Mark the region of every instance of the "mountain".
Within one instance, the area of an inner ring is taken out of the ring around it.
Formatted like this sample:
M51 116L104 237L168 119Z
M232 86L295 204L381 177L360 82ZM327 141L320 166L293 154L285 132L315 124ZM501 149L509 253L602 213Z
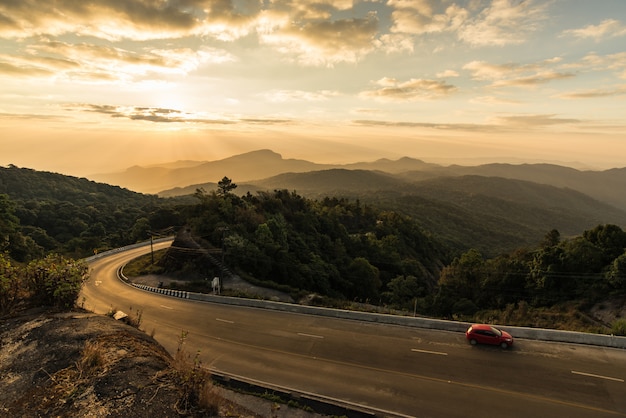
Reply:
M285 189L294 190L300 194L311 197L341 195L353 192L375 191L388 189L401 190L409 185L407 181L383 172L358 169L353 170L343 169L327 169L329 170L316 171L305 173L286 173L266 179L249 182L247 185L256 187L263 190Z
M122 172L90 175L91 179L145 193L158 193L163 196L172 196L184 194L191 194L199 187L204 187L207 191L213 189L218 181L225 176L230 178L239 185L242 192L245 183L256 182L286 173L303 173L336 169L373 171L396 175L399 179L411 182L442 177L454 177L470 175L522 180L575 190L626 211L626 195L619 191L626 189L626 167L602 171L582 170L551 164L487 164L475 166L464 166L456 165L444 166L406 157L397 160L381 159L371 162L358 162L344 165L318 164L306 160L286 159L271 150L259 150L219 160L206 162L196 161L183 161L142 167L134 166ZM332 183L336 179L326 179Z
M240 182L270 177L285 172L304 172L324 169L330 166L318 164L303 160L289 159L283 159L281 155L269 150L259 150L215 161L196 164L175 166L165 165L144 167L134 166L120 173L96 174L89 176L93 180L121 186L137 191L148 193L154 193L174 187L184 187L194 184L203 184L209 182L217 182L225 176L229 177L236 182Z
M270 150L259 150L211 162L199 162L187 161L142 167L138 166L133 166L122 172L94 174L88 177L94 180L123 187L143 193L158 193L168 190L167 196L172 194L168 189L181 188L196 190L190 185L202 185L216 183L225 176L230 178L238 184L254 180L264 179L285 173L300 173L338 168L357 170L375 170L394 174L410 171L437 169L438 165L426 163L420 160L405 157L395 161L383 159L372 162L363 162L344 165L318 164L306 160L290 159L284 159L281 155Z
M306 197L340 196L360 200L383 209L393 210L409 215L419 222L422 227L452 247L459 249L477 248L487 255L492 255L522 247L535 247L551 229L557 229L564 236L577 235L600 224L626 225L626 212L575 190L522 180L474 175L463 175L447 177L437 177L421 180L421 172L417 177L405 175L397 176L381 172L361 170L333 169L306 173L289 173L262 180L243 184L247 188L293 190Z
M619 208L626 210L626 195L620 192L626 188L626 168L611 169L603 171L579 170L568 167L550 164L487 164L476 166L458 166L454 165L446 167L439 166L426 169L404 172L402 176L413 180L443 176L452 176L475 175L491 177L498 177L523 180L565 188L573 189Z

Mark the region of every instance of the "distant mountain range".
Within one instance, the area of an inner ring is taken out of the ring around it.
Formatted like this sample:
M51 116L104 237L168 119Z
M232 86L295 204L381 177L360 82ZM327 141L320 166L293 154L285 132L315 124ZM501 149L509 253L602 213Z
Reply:
M205 162L183 161L145 167L133 166L122 172L97 174L87 176L92 180L120 186L142 193L157 193L169 189L197 184L215 183L225 176L238 183L247 182L263 179L286 173L301 173L339 168L343 168L351 170L374 170L396 174L405 173L413 170L434 169L440 166L426 163L417 159L403 158L395 161L383 159L372 162L367 162L339 165L319 164L304 160L290 159L285 159L279 154L269 150L259 150L215 161Z
M183 161L145 167L135 166L122 172L91 175L89 179L127 188L138 192L156 194L163 196L191 194L198 188L212 189L221 178L227 176L240 186L239 191L279 188L293 189L301 193L314 191L325 193L335 190L369 191L393 187L406 187L410 184L429 179L470 175L520 180L574 190L626 211L626 168L597 171L585 171L552 164L489 164L474 166L442 166L407 157L396 160L382 159L375 161L340 165L318 164L306 160L286 159L271 150L259 150L215 161ZM295 173L311 173L303 177L284 176Z

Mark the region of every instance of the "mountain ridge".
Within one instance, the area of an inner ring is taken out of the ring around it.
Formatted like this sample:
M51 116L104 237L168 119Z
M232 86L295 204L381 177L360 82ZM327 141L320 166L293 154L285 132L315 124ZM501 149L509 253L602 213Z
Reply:
M359 162L347 164L319 164L305 160L285 159L278 153L265 149L237 155L225 159L207 162L191 167L184 167L173 170L167 169L162 166L136 167L120 173L93 175L91 179L141 192L170 196L193 193L196 188L216 184L222 177L227 176L240 185L251 183L268 183L270 178L287 173L303 173L336 169L378 171L394 175L401 179L415 182L440 177L451 177L469 175L474 175L522 180L575 190L620 209L626 210L626 196L618 191L626 189L626 168L616 168L600 171L584 170L548 163L529 164L492 163L475 166L466 166L456 165L444 166L408 157L403 157L397 160L381 159L369 162Z

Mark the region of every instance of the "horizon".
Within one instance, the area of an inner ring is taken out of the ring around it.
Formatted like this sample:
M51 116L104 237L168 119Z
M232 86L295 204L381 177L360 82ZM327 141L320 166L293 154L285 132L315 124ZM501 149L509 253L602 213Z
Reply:
M80 3L63 0L51 4L38 0L0 4L0 127L3 133L0 163L76 176L124 171L127 167L164 164L184 160L214 161L261 149L271 149L287 159L301 159L322 164L342 164L408 157L443 165L549 163L581 169L602 170L626 166L626 48L625 1L590 2L582 0L444 0L383 1L309 0L302 2L275 2L198 0L174 2L128 0L124 8L109 0Z
M213 160L186 160L164 161L145 164L137 164L125 167L118 170L99 172L92 172L88 174L74 174L66 172L22 166L12 163L0 165L0 167L7 168L12 165L14 167L77 177L83 177L92 180L90 177L97 177L115 174L122 174L133 168L149 169L154 168L165 168L172 169L166 166L180 164L184 164L186 168L209 163L219 162L230 158L237 157L264 151L272 152L279 155L282 160L296 160L310 162L315 164L341 167L346 165L375 163L381 160L387 160L391 162L396 162L402 159L407 158L418 160L424 163L438 165L442 167L449 167L455 165L469 167L475 167L483 165L496 164L510 165L514 166L519 165L542 165L540 164L552 165L570 168L581 171L603 171L626 168L626 164L618 167L602 168L597 168L591 167L579 162L545 161L515 161L511 158L509 161L499 160L488 160L484 161L479 157L466 159L465 161L447 162L443 158L438 161L434 161L413 157L405 156L394 158L390 158L382 157L370 160L357 160L338 163L322 163L302 158L289 158L271 149L257 149L227 156L226 157Z

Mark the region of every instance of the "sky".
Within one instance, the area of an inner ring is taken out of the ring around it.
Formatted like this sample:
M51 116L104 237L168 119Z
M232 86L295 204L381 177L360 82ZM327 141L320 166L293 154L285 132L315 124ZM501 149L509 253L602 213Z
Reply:
M181 160L212 161L255 150L270 149L285 157L325 163L342 163L411 157L434 163L475 165L490 162L532 163L545 162L597 170L626 166L626 0L300 0L0 0L0 164L83 176Z

